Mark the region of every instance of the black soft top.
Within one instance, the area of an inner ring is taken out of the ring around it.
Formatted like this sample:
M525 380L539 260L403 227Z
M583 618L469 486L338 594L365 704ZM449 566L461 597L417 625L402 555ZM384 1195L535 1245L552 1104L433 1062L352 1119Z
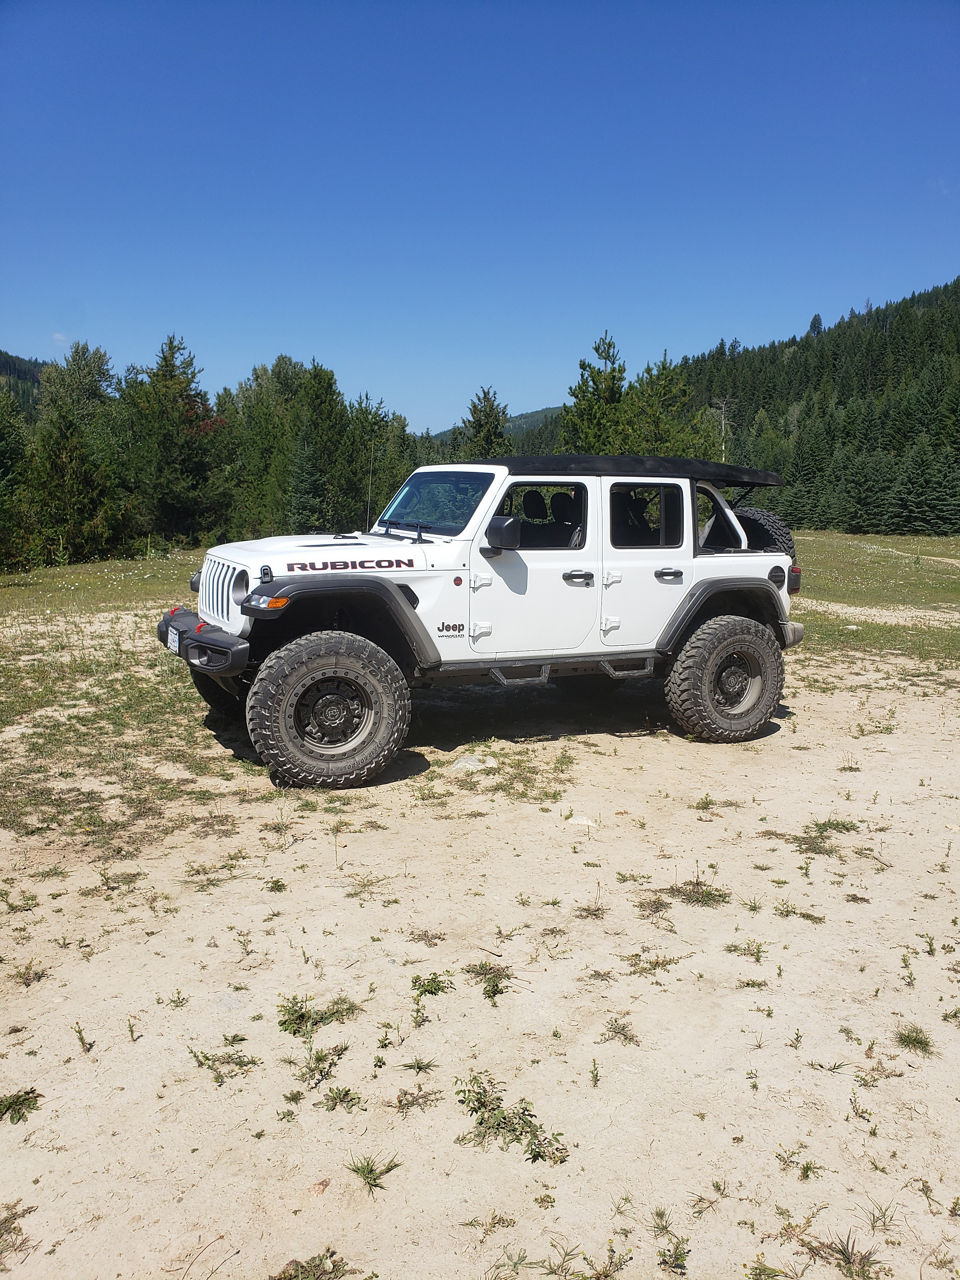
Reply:
M781 486L782 480L778 473L739 466L696 459L626 455L567 455L525 457L507 457L481 460L477 465L491 465L506 466L511 474L538 475L604 475L638 477L678 477L705 481L720 487L743 486Z

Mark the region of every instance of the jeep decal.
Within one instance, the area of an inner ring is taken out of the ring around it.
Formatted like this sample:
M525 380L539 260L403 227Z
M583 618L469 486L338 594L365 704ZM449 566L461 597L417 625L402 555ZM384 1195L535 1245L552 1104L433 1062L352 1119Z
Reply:
M449 638L460 638L464 635L465 629L464 623L454 623L440 622L437 627L437 634Z
M316 572L328 570L335 571L342 571L350 569L378 569L407 568L411 569L415 568L413 559L377 559L373 560L350 561L298 562L287 563L287 572Z

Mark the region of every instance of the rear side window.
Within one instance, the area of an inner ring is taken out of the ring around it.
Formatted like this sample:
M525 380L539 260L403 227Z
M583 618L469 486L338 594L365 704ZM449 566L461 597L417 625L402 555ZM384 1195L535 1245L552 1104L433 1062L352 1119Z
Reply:
M704 552L740 551L741 547L740 537L724 508L710 491L697 486L697 506L699 549Z
M620 548L647 547L679 547L683 540L683 514L682 491L679 485L638 485L626 483L612 485L610 491L610 541L612 546Z

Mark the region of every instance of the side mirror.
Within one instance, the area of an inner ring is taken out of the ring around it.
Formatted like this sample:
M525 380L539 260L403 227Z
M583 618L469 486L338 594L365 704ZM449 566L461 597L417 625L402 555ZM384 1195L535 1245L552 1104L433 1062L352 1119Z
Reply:
M496 550L518 549L520 545L521 533L520 521L515 516L494 516L485 530L485 536L490 547Z

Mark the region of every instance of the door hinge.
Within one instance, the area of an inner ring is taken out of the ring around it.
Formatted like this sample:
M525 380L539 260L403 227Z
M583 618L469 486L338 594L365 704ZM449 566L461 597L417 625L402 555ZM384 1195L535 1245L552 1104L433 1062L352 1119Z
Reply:
M475 640L492 634L492 623L488 622L476 622L471 624L470 631L470 639Z
M600 628L601 632L605 633L614 630L619 629L621 622L620 617L611 616L601 617Z
M492 574L476 573L471 573L469 583L471 590L477 590L482 587L492 585Z
M622 581L622 572L610 570L605 572L603 576L603 585L606 587L623 582Z

